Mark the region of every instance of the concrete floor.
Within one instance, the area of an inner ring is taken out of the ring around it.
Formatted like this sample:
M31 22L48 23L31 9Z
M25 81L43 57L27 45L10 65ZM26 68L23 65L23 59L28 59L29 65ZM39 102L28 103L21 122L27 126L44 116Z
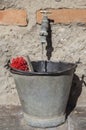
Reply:
M0 130L42 130L44 129L39 128L35 128L28 126L24 120L23 116L23 112L22 111L21 106L0 106ZM67 130L67 123L64 124L58 127L50 128L46 128L45 130Z
M24 122L23 113L21 107L22 106L0 106L0 130L86 130L86 107L83 107L75 108L75 110L71 112L69 116L68 117L68 121L62 125L57 127L51 128L44 128L46 129L40 128L35 128L27 125L25 121Z

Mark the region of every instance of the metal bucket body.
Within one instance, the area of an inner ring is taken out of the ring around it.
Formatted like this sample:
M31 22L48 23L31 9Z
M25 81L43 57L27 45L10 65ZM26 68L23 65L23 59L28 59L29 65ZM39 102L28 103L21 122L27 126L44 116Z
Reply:
M68 99L72 81L73 76L74 72L76 66L74 64L56 63L54 64L54 61L53 63L49 63L49 66L47 66L47 71L49 72L43 72L43 68L40 69L41 63L43 62L39 61L41 62L32 62L33 68L34 68L36 72L24 74L23 73L22 71L21 73L12 71L15 81L17 89L20 99L24 113L25 120L27 121L29 125L37 127L51 127L56 126L62 124L65 120L65 111ZM62 64L63 66L63 69L61 68L62 66L61 66L55 64ZM68 67L69 65L69 69ZM65 67L65 71L64 69ZM56 70L57 68L57 72Z

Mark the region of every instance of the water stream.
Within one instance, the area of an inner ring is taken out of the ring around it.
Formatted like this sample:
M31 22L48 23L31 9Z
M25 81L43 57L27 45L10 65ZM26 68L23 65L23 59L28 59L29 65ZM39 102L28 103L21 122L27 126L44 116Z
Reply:
M47 72L47 62L48 61L44 60L44 53L45 47L43 43L42 45L42 65L41 63L42 70L43 72Z
M44 44L42 44L42 59L44 62L44 51L45 47L44 49Z

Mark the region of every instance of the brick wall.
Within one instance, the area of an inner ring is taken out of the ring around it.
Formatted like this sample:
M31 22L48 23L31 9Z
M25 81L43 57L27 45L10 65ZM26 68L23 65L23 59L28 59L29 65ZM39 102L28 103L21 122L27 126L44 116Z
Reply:
M51 24L52 34L52 45L54 49L52 53L52 57L51 60L55 60L58 61L60 60L70 62L74 62L78 61L79 58L81 63L82 64L79 64L77 69L76 74L81 78L83 74L86 76L86 27L86 1L82 0L78 0L76 3L76 0L58 0L51 0L49 3L49 0L38 0L34 1L30 0L22 0L24 1L18 0L19 1L13 0L1 0L0 3L0 32L1 30L0 37L0 57L1 55L0 62L1 71L0 74L0 103L3 104L19 104L19 101L17 93L15 87L14 81L12 77L8 71L3 67L7 60L15 55L26 55L28 54L30 56L31 60L40 60L42 56L41 51L41 46L39 33L40 31L40 25L36 23L41 23L41 21L42 15L41 15L39 10L42 9L49 9L52 13L47 16L51 19L54 19L54 23ZM83 83L83 87L82 92L83 93L79 99L78 105L86 105L86 89Z

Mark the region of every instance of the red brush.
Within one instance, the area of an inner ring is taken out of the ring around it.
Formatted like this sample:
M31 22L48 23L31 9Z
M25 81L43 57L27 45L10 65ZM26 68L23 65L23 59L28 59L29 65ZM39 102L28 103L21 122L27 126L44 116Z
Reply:
M22 57L18 57L14 58L11 60L10 67L16 69L24 71L29 71L29 68L26 60Z

